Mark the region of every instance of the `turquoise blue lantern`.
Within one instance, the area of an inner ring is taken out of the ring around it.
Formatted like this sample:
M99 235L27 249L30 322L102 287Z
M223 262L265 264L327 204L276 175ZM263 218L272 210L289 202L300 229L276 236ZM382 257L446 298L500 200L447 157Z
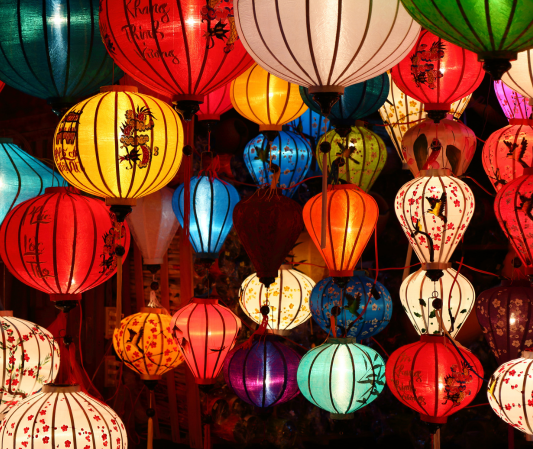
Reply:
M284 126L284 129L302 134L307 137L313 140L313 144L317 143L321 136L331 129L331 122L320 114L308 108L307 111L295 120Z
M374 279L367 277L363 271L355 271L353 276L349 278L346 288L340 288L331 277L326 278L317 283L310 294L310 310L315 321L325 332L330 333L331 327L331 322L330 318L332 314L336 316L336 335L354 338L359 340L372 337L382 331L388 324L392 315L392 300L388 291L381 283L377 282L371 298L363 317L356 321L363 311L374 283Z
M279 187L284 188L292 186L302 181L307 173L312 160L313 154L311 147L305 139L296 133L290 132L280 131L271 143L269 152L268 147L268 139L262 134L251 140L245 147L243 157L247 167L255 183L259 185L271 183L272 172L269 169L270 161L280 167L281 172L279 182ZM282 191L285 196L292 197L297 188L284 190Z
M304 355L298 367L297 374L298 387L303 395L312 403L320 408L330 412L333 419L347 419L355 411L371 403L383 390L385 383L385 365L381 356L372 349L356 343L355 339L343 338L330 338L324 344L312 349Z
M17 205L31 198L44 194L46 187L62 187L67 185L64 179L57 173L13 143L13 139L3 138L0 141L0 223L2 222L9 211Z
M224 242L233 225L233 209L240 199L239 193L232 185L216 178L211 179L207 176L191 177L190 188L191 199L190 204L190 241L198 257L206 259L216 260ZM184 185L182 184L176 190L172 199L172 207L181 225L184 226Z

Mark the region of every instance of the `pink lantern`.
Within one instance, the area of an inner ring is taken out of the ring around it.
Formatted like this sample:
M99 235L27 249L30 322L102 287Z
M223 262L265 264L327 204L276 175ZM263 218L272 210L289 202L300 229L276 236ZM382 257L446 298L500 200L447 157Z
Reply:
M533 108L529 103L529 99L520 94L509 87L501 81L494 81L494 88L499 102L505 115L509 119L526 119L531 118Z
M220 121L220 116L229 110L233 107L230 97L230 82L205 96L204 101L200 106L197 116L199 121L204 121L208 120L213 121Z

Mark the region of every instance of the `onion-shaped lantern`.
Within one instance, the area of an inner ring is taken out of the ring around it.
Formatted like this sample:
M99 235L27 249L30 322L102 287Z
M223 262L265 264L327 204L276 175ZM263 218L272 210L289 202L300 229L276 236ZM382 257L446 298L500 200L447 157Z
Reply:
M507 73L503 75L502 80L506 85L527 99L530 106L533 98L533 76L531 71L533 66L532 58L533 54L532 50L526 50L518 54L516 61L513 61L512 66Z
M194 377L197 384L214 384L223 367L224 361L228 354L235 344L241 325L240 319L229 309L219 304L217 298L193 298L191 302L176 312L172 319L170 326L176 342L178 343L188 366Z
M230 97L230 85L229 83L211 92L205 96L204 101L200 106L200 108L196 115L197 115L199 121L220 121L220 116L224 113L233 108Z
M297 375L298 385L302 394L314 405L330 412L333 419L345 419L353 417L354 412L371 403L383 390L385 383L385 364L381 356L372 349L356 343L355 338L330 338L324 344L312 349L304 355L299 365Z
M295 120L287 124L285 128L289 130L303 135L310 139L314 143L318 142L321 136L331 129L331 122L320 114L308 109L307 111Z
M507 119L528 119L532 118L533 108L529 103L529 99L506 85L502 80L498 81L494 81L494 89L500 105ZM507 78L507 74L503 77Z
M374 285L374 279L367 277L363 271L355 271L344 288L340 288L330 276L318 282L312 291L310 299L310 306L314 321L327 333L331 333L331 317L334 316L336 325L335 334L358 339L369 338L381 332L388 324L391 318L393 306L390 294L386 288L379 282ZM359 318L364 311L363 317Z

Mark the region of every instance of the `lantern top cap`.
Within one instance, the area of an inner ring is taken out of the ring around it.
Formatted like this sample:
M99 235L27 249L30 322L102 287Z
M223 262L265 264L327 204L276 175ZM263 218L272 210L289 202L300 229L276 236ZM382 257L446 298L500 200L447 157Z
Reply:
M161 308L153 307L141 307L140 309L140 313L149 313L160 314L162 313L162 309Z
M351 344L349 343L357 344L356 338L330 338L329 340L328 338L328 343L335 344Z
M1 139L0 137L0 144L12 144L14 143L13 138L6 137L2 137Z
M78 189L71 187L61 187L58 186L54 187L47 187L45 190L45 194L64 193L80 194L80 192Z
M100 87L100 93L109 92L129 92L138 93L138 87L134 86L118 85L112 85L108 86L104 86Z
M533 119L524 119L510 118L509 121L509 125L511 126L520 125L524 125L528 126L533 127Z
M522 358L529 359L533 359L533 349L524 349L521 354Z
M81 391L80 385L76 384L72 385L58 384L47 384L43 386L42 391L44 393L73 393Z
M13 311L11 310L1 310L0 313L0 317L13 317Z
M210 304L215 305L213 304L218 304L218 299L216 298L193 298L191 302L195 303L196 304Z
M442 335L436 335L422 334L420 337L420 342L427 343L439 343L444 344L446 339L446 337Z
M426 170L420 170L420 177L424 177L443 176L451 176L452 173L450 169L430 169Z

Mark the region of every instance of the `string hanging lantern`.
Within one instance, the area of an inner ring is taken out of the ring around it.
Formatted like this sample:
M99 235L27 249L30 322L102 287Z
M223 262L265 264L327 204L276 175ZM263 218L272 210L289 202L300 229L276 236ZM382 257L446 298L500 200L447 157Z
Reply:
M529 103L529 99L509 87L501 80L499 81L494 81L494 89L500 105L507 119L528 119L532 118L533 108Z
M220 121L220 116L224 113L228 111L233 107L230 96L230 84L228 83L220 87L206 95L202 104L200 104L199 110L196 115L197 115L199 121Z
M532 61L532 56L533 54L531 50L527 50L522 52L518 53L516 60L512 62L512 66L507 73L502 76L502 80L506 85L527 99L530 107L531 106L533 95L533 76L531 72L533 66Z
M318 141L321 136L331 129L331 122L326 118L310 109L307 110L307 111L295 120L288 123L285 128L289 130L303 135L312 141L312 147Z

